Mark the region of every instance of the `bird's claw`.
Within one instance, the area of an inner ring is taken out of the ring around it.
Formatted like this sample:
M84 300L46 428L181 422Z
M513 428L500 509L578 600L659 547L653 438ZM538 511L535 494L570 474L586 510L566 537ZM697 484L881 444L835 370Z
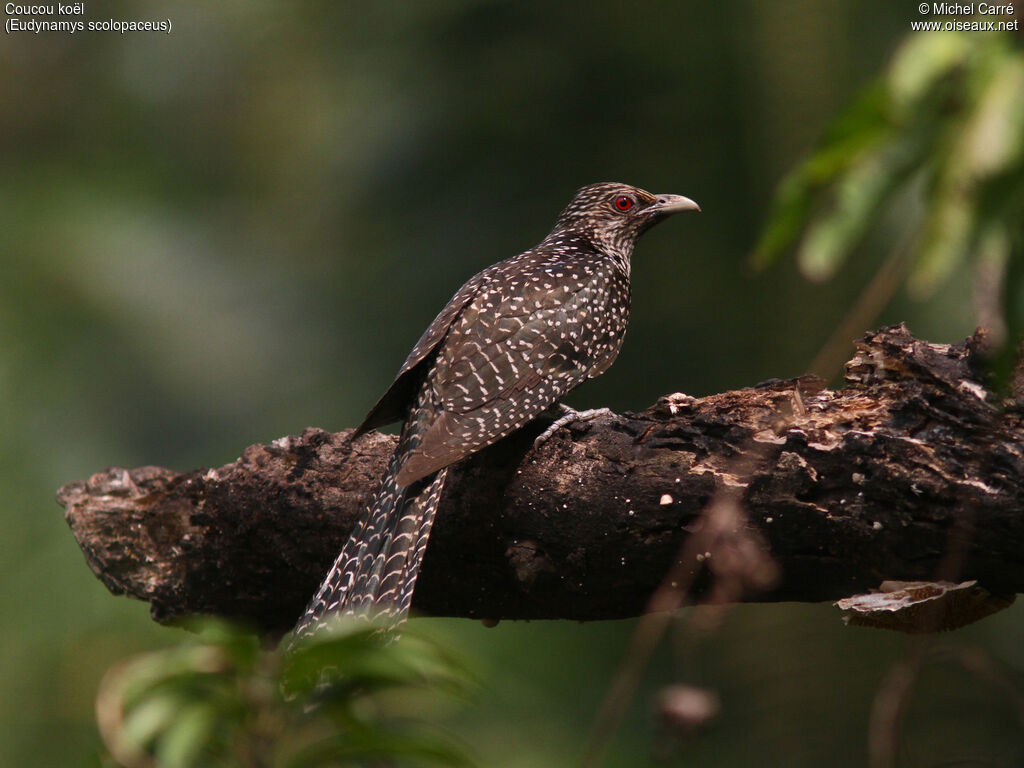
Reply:
M609 416L613 415L612 411L606 407L581 411L573 409L563 404L558 404L563 412L550 426L535 439L534 444L535 449L540 447L551 438L554 433L564 426L575 423L586 422L601 416Z

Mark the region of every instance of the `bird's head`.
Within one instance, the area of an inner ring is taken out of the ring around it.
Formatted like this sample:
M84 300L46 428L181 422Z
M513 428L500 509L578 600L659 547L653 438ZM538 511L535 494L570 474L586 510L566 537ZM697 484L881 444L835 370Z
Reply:
M559 216L552 234L571 231L586 236L597 247L610 254L628 259L639 236L656 223L675 213L700 209L697 203L683 196L668 194L653 194L641 189L621 183L599 183L582 187Z

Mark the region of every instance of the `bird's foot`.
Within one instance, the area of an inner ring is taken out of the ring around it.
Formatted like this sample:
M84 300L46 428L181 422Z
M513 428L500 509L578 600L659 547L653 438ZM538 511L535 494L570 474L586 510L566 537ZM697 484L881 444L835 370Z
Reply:
M564 426L575 423L586 422L601 416L610 416L614 413L607 407L578 411L560 403L558 406L562 413L548 428L535 439L534 444L535 449L540 447L551 438L554 433Z

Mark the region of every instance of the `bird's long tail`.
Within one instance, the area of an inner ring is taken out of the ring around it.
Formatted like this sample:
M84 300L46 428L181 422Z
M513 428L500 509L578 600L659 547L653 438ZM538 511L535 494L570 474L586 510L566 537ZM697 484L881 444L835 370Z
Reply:
M293 632L293 640L299 639L314 632L324 618L334 613L371 617L381 616L390 628L397 629L405 620L447 473L447 468L407 486L398 485L395 479L408 453L413 447L403 438L391 459L382 483L371 504L364 512Z

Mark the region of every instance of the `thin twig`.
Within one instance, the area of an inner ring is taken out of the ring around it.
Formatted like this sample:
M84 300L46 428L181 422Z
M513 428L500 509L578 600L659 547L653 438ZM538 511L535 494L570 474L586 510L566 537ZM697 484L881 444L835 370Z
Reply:
M745 593L769 588L778 576L778 568L767 553L767 548L757 532L749 528L742 506L742 487L727 486L720 489L705 508L693 534L687 539L668 574L651 598L599 710L580 768L598 768L630 702L634 696L642 674L658 644L675 617L676 612L686 603L695 579L705 565L711 573L714 583L704 604L721 605L735 601ZM752 448L739 454L736 476L750 476L757 462L753 459L759 452Z
M904 657L892 665L880 685L873 702L869 719L868 740L869 765L873 768L892 768L896 767L900 735L909 698L920 671L926 651L930 642L928 638L914 637Z
M695 575L696 549L693 545L698 536L689 537L669 574L651 597L646 612L639 620L627 650L597 713L586 750L580 764L581 768L598 768L610 742L635 692L644 669L678 609L683 606Z
M873 322L892 299L901 283L901 278L909 266L913 243L916 239L916 231L908 230L890 252L874 275L815 356L808 367L808 371L828 379L839 373L848 354L851 341Z

